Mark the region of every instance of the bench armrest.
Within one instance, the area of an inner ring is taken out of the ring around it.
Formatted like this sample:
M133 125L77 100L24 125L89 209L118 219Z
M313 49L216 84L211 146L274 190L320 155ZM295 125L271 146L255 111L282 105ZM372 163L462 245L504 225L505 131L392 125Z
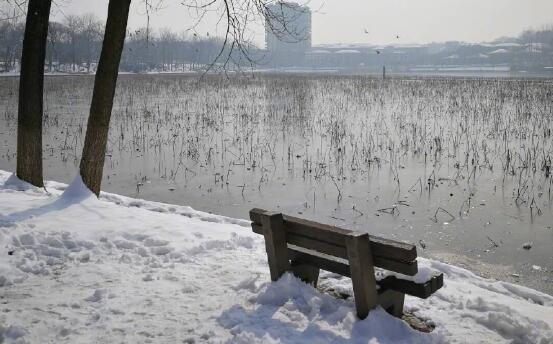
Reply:
M443 272L433 276L425 282L418 283L413 280L400 279L395 276L389 275L377 281L379 288L379 292L383 292L389 289L404 293L405 294L425 299L441 288L443 285Z

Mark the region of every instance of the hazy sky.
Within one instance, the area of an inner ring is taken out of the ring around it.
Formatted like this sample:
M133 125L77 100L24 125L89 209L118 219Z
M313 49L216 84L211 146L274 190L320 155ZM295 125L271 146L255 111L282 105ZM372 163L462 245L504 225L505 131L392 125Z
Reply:
M523 30L531 27L538 28L547 24L553 24L553 0L325 0L312 0L308 4L313 11L312 36L313 44L334 43L346 43L399 44L437 42L452 40L475 42L492 40L501 36L516 36ZM163 0L164 7L151 15L151 26L155 28L170 28L176 31L182 31L190 28L195 21L177 0ZM58 6L53 7L53 17L62 21L64 14L79 14L92 12L105 20L108 0L57 0ZM142 0L133 0L128 26L134 28L145 26L146 18ZM197 28L197 32L204 36L208 32L212 35L222 30L221 24L216 28L217 17L209 14ZM264 44L263 30L259 25L253 25L255 43Z

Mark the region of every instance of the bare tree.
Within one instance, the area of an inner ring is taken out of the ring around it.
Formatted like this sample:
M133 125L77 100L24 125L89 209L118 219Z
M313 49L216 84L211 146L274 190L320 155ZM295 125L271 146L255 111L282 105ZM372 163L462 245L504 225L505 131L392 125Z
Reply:
M21 46L23 39L24 27L23 23L19 21L19 17L14 15L14 16L0 22L0 57L3 71L9 71L13 69L16 61L21 55Z
M87 72L90 72L90 66L93 59L95 58L94 53L94 46L100 41L102 33L102 23L94 14L88 14L81 17L81 23L82 27L81 38L83 45L84 55L86 63L87 68Z
M83 27L82 22L82 18L78 16L73 15L69 15L65 17L65 24L67 31L71 53L72 70L75 71L75 70L80 63L80 57L78 54L78 50L79 38Z
M208 33L204 34L186 32L177 34L167 29L158 31L142 27L135 30L128 30L120 66L121 70L140 72L150 69L171 70L178 66L183 69L192 64L199 70L209 67L223 47L223 38ZM101 49L104 23L97 20L92 14L67 15L61 23L53 21L49 23L46 57L46 62L49 71L63 70L68 71L86 71L93 72L92 67L98 60ZM13 15L9 18L0 18L0 71L13 71L20 61L25 22L20 22L21 16ZM259 48L253 45L248 45L248 52L254 61L264 53ZM230 51L229 44L224 50L222 58ZM248 60L242 59L242 65L248 65ZM236 51L232 53L234 58L240 55Z
M48 68L51 73L53 70L53 65L54 61L59 62L59 57L58 50L61 43L64 32L64 26L57 22L50 22L48 32L47 51L46 51L48 62Z
M110 121L120 61L125 39L129 9L131 0L109 0L108 13L103 43L95 79L91 107L80 166L80 174L86 186L98 196L100 191Z
M160 61L162 65L162 70L173 70L175 46L177 39L175 34L168 29L165 29L160 32L159 36L158 45L160 56Z
M109 0L108 15L103 44L98 67L96 74L91 107L80 166L80 174L85 185L98 196L100 192L111 115L119 65L124 44L130 0ZM212 5L219 11L220 19L226 22L225 29L226 34L220 50L215 56L213 65L225 52L229 52L221 66L226 67L230 61L236 63L235 56L231 53L236 49L248 59L249 40L247 28L249 24L257 19L266 19L270 21L270 26L280 22L279 30L286 30L286 17L272 11L268 6L276 1L258 0L208 0L203 4L190 0L191 4L185 4L188 8L198 11L208 11L213 10ZM149 37L149 28L147 28L146 39L148 45ZM146 0L146 6L151 6L151 2Z
M42 126L43 104L43 85L45 56L51 0L29 0L26 18L25 32L23 42L19 91L18 118L17 145L17 165L16 174L21 179L39 187L43 187L42 160Z
M149 39L146 33L147 31L145 27L142 27L129 33L129 37L126 44L129 48L127 55L129 59L129 64L134 71L139 71L148 70L150 66L148 64L148 49L147 47ZM151 34L148 30L148 35L152 35Z

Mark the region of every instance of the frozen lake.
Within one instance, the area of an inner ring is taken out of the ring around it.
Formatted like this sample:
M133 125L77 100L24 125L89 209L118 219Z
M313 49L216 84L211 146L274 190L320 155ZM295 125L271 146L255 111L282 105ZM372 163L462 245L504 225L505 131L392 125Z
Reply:
M300 75L275 76L263 75L226 78L167 75L123 75L119 78L104 174L103 189L115 193L162 202L189 205L196 209L246 219L250 208L257 207L272 209L383 236L417 243L419 254L470 267L484 275L528 285L553 294L553 213L552 209L553 105L553 82L546 80L415 78L380 80L368 77ZM76 174L84 136L93 83L93 76L58 76L45 79L44 164L45 179L70 182ZM0 170L15 170L17 106L17 77L1 77L0 85Z

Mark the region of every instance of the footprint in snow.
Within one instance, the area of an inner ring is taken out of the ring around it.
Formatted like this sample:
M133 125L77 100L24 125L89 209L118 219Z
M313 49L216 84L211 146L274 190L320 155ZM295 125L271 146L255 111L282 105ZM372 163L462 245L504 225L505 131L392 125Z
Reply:
M93 295L90 296L84 299L85 301L90 302L100 302L103 298L106 293L106 290L104 289L98 289L94 291Z

